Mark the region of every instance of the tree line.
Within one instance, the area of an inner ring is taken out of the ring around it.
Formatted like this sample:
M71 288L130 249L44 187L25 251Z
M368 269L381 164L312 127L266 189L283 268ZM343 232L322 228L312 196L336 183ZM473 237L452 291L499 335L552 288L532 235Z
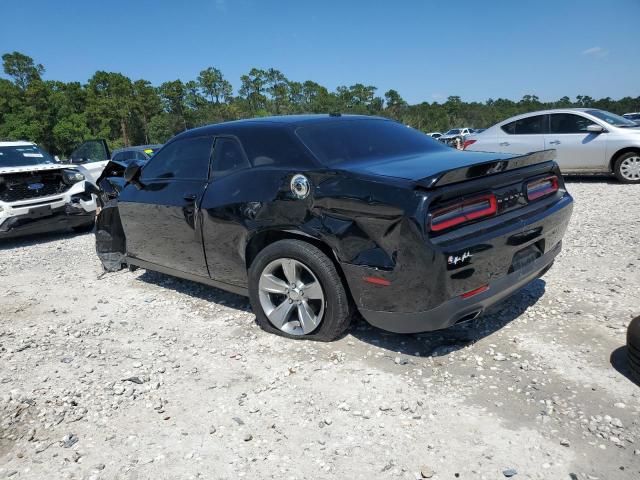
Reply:
M331 113L336 112L386 116L426 132L443 131L455 127L485 128L512 115L549 108L584 107L599 108L620 114L640 110L640 97L626 97L616 100L608 97L597 100L580 94L573 100L567 96L553 102L542 102L536 95L526 95L518 101L500 98L479 102L464 102L459 96L450 96L443 102L408 104L396 90L390 89L380 96L375 86L358 83L350 86L338 86L334 92L311 80L300 82L291 80L278 70L253 68L240 78L240 85L236 94L233 86L220 69L211 67L202 70L193 81L172 80L155 86L145 79L133 80L120 73L97 71L85 84L42 79L45 67L19 51L2 55L5 78L0 78L0 139L35 141L53 154L67 155L78 143L91 138L106 138L112 148L138 144L163 143L176 134L187 129L207 124L260 116L305 113Z

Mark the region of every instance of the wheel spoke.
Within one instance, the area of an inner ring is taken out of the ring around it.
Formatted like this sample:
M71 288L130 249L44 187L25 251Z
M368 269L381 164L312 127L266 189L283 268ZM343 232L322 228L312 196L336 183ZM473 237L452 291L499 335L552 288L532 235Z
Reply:
M315 281L313 283L305 284L303 287L304 292L304 296L308 299L313 300L321 300L324 298L321 286L320 286L319 282Z
M282 268L285 276L290 285L294 285L297 284L296 264L293 260L289 259L285 259L282 263Z
M286 324L291 313L294 307L294 304L289 302L286 298L282 303L272 310L268 315L268 317L272 324L278 328L282 328Z
M305 334L315 329L317 325L317 317L309 305L306 301L302 301L301 303L297 305L298 316L302 329Z
M288 287L287 283L272 274L263 274L260 280L260 289L270 293L281 294L283 295L287 293Z

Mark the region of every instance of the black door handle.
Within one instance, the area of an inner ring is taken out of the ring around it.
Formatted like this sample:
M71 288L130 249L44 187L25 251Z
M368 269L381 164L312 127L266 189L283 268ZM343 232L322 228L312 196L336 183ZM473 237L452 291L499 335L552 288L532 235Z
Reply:
M186 194L183 196L184 200L185 200L189 202L195 202L197 195L193 194Z

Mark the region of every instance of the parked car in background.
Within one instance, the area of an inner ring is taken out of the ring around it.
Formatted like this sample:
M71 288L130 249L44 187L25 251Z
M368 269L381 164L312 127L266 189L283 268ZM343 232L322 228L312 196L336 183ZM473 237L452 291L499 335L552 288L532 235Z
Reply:
M613 173L619 181L626 183L640 183L640 128L632 121L621 116L597 109L557 109L529 113L510 118L491 127L481 133L468 138L464 145L464 150L519 154L548 149L555 149L557 162L564 173Z
M143 145L126 147L114 150L111 155L111 160L122 163L128 163L134 160L146 161L162 147L162 144L155 144L151 145Z
M623 114L623 117L635 122L636 123L640 125L640 112L635 112L631 113L627 113Z
M442 135L442 133L438 132L431 132L426 134L428 135L435 139L439 139Z
M145 164L131 163L125 171L126 185L116 200L102 210L97 220L96 249L106 269L121 268L122 263L182 277L248 296L258 323L265 330L293 338L334 340L348 328L355 308L372 324L387 330L406 333L441 329L478 316L481 312L546 272L559 252L572 209L572 198L566 191L556 163L547 151L524 156L505 154L459 152L433 141L429 136L388 119L361 116L303 115L264 118L223 123L190 130L175 137Z
M85 181L85 177L78 169L57 162L45 151L33 143L24 141L0 142L0 238L10 237L68 228L78 231L92 230L94 223L96 205L93 185Z
M455 128L451 129L444 134L438 138L438 140L448 145L458 149L461 149L465 139L469 135L473 133L473 129L469 128Z

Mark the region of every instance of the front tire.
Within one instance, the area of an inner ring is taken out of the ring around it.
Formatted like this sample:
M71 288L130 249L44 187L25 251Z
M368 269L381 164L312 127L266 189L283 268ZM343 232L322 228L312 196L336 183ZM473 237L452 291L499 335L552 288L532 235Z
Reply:
M349 327L351 319L351 310L347 293L334 264L322 251L313 245L299 240L282 240L269 245L256 256L249 269L249 292L251 304L259 326L268 332L295 339L309 339L319 341L332 341L341 336Z
M629 152L619 156L614 164L614 173L616 177L621 183L634 184L640 183L640 152Z

